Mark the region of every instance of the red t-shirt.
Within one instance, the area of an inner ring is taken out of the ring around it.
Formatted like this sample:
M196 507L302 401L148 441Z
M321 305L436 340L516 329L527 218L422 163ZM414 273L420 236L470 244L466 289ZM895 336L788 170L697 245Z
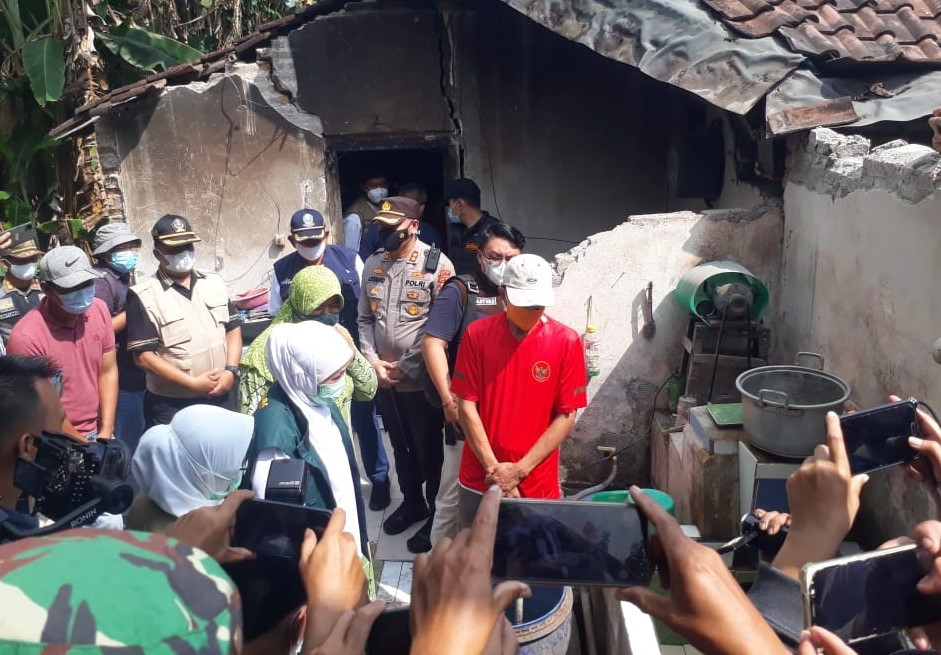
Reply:
M583 350L579 337L572 329L547 317L520 341L511 333L506 315L501 313L475 321L469 326L460 345L452 381L452 391L461 398L475 402L492 449L498 461L517 462L526 454L557 416L586 406L586 370ZM561 494L558 476L559 457L557 449L520 482L519 491L524 498L559 498ZM459 477L463 485L479 491L486 491L485 470L470 448L464 447Z
M102 300L95 298L89 310L79 317L74 326L67 326L55 320L48 311L48 301L44 300L35 308L24 315L13 328L7 346L8 354L45 356L62 372L63 388L61 400L68 419L81 434L85 435L97 430L99 404L98 381L103 355L115 349L115 340L108 308Z

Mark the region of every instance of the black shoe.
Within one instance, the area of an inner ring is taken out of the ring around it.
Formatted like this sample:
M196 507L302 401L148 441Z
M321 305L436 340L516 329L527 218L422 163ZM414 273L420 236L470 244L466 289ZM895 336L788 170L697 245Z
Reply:
M390 535L395 535L403 532L416 523L429 517L429 512L423 501L421 504L404 502L387 517L383 524L383 528L386 533Z
M416 554L430 551L432 547L430 536L433 522L433 517L428 519L416 533L406 541L408 551Z
M384 481L373 484L368 506L371 511L380 511L385 509L391 504L390 489L390 482L387 477Z

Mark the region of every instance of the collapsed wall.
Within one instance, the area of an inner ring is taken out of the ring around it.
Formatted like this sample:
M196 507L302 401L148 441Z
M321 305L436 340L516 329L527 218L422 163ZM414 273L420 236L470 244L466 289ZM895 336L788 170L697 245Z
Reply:
M672 291L682 274L702 261L737 260L767 283L775 303L783 216L780 205L768 204L745 210L723 210L634 216L612 230L594 235L566 253L556 256L555 267L559 280L555 305L548 313L581 333L585 330L588 298L592 299L593 322L602 336L602 373L588 383L589 407L580 413L574 432L563 448L563 475L579 481L599 482L609 472L606 464L578 470L599 459L598 446L628 447L619 457L618 486L635 483L643 484L649 481L649 425L656 389L682 361L682 340L689 316L674 299ZM656 328L652 338L643 337L644 318L641 304L649 281L653 283L653 316Z
M776 306L773 354L776 362L789 361L798 350L813 350L825 356L828 370L846 380L854 390L851 400L863 407L885 402L890 393L941 403L941 370L931 357L931 345L941 334L941 298L935 285L941 278L941 155L926 147L897 140L874 148L861 136L846 136L821 127L792 143L784 196L785 218L779 301ZM933 516L926 494L897 468L873 474L865 492L861 524L862 540L873 546L884 536L906 533L920 520Z

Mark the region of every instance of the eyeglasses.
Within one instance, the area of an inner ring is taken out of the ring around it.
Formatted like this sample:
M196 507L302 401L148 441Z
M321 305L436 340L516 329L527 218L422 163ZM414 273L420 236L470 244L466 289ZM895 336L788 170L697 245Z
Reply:
M515 255L509 255L505 256L497 254L488 255L481 252L481 255L485 261L491 264L496 265L505 262L509 262Z

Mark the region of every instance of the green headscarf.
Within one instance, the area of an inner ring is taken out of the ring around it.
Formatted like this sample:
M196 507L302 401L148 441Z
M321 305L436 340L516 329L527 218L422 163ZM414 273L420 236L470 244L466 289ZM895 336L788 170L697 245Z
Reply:
M271 328L280 323L297 323L307 319L313 311L332 298L338 296L342 310L343 300L339 279L330 269L322 265L314 265L306 267L296 274L291 283L288 299L280 308L269 326L252 342L240 363L243 368L253 369L270 383L275 381L265 362L265 349Z

